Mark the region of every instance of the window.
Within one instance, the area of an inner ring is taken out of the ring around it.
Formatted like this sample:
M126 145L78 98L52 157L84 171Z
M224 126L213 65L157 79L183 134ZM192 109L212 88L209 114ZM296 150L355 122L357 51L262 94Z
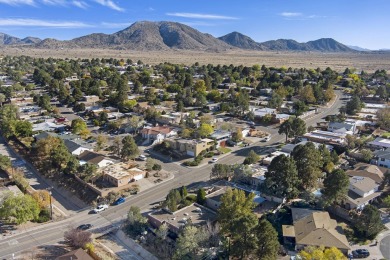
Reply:
M385 159L383 158L381 158L381 161L385 161Z

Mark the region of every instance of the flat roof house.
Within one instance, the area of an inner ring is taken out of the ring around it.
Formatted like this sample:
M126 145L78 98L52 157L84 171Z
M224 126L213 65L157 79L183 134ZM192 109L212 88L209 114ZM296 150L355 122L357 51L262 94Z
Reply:
M322 143L327 143L344 144L346 139L346 134L344 133L340 133L325 131L315 130L311 132L304 134L304 137L311 141Z
M128 164L124 163L121 162L116 164L110 165L103 168L99 169L99 172L103 174L103 178L106 182L107 181L113 185L113 186L118 187L124 186L131 182L133 182L142 179L146 174L146 172L137 168L129 166Z
M177 138L178 139L168 138L164 140L171 144L170 145L173 149L185 155L191 156L194 157L198 156L202 151L204 151L214 145L214 140L206 138L198 140L192 140Z

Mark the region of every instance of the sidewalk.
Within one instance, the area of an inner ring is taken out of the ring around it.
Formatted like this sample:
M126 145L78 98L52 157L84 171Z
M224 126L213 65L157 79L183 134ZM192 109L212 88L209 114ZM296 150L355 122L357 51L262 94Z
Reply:
M118 230L115 235L115 239L116 238L129 249L134 252L137 256L136 257L137 259L154 260L159 260L155 256L146 250L141 246L135 242L131 239L127 237L125 233L121 230Z

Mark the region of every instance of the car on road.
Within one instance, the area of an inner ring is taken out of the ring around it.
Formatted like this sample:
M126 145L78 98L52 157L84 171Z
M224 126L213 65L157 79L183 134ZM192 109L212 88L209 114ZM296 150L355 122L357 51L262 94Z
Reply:
M370 254L368 250L366 249L357 249L352 251L352 257L355 258L366 258L370 256Z
M261 140L263 142L267 142L271 140L271 136L270 135L266 137Z
M216 163L218 160L219 159L215 157L213 158L212 159L211 161L210 159L210 163Z
M147 159L148 158L144 155L139 155L138 159L142 161L146 161Z
M125 202L125 198L122 197L118 198L115 202L114 200L113 205L117 205L121 204Z
M93 210L94 213L98 213L103 211L107 209L108 207L108 205L104 204L98 206L94 209Z
M76 228L79 230L87 230L93 227L93 225L91 224L83 224L79 226Z

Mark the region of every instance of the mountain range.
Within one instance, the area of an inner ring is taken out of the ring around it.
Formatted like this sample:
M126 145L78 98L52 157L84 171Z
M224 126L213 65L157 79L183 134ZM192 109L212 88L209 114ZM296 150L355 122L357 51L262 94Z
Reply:
M11 45L21 45L39 48L57 49L60 48L102 48L125 49L145 51L158 50L185 50L208 51L214 52L239 49L263 51L307 51L330 52L356 52L356 48L351 48L336 41L330 38L324 38L317 40L304 43L300 43L294 40L285 39L273 40L260 43L255 41L249 37L238 32L233 32L218 38L206 33L203 33L187 25L175 22L159 22L142 21L133 23L130 27L112 34L95 33L87 35L70 40L62 41L50 38L42 40L34 37L27 37L23 39L0 33L0 46Z

